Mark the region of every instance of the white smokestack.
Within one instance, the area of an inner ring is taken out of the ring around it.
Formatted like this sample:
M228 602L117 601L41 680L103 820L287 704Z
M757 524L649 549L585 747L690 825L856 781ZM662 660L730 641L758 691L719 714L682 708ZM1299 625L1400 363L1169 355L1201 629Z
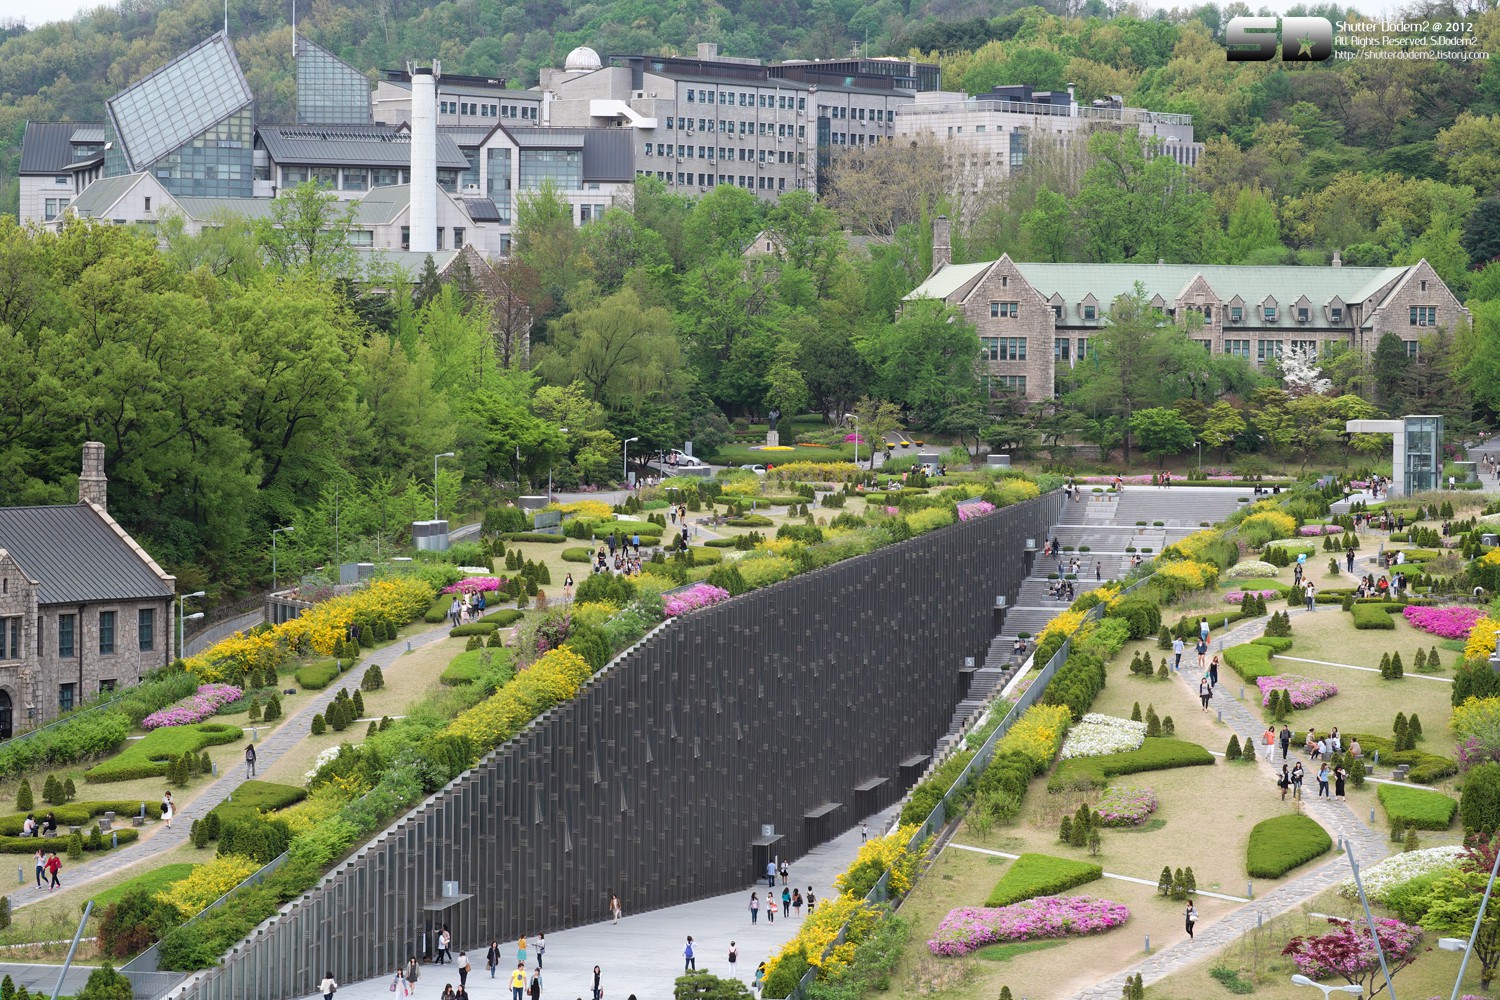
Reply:
M430 253L436 250L437 194L436 143L436 66L429 68L411 67L412 101L410 214L410 231L409 244L412 251Z

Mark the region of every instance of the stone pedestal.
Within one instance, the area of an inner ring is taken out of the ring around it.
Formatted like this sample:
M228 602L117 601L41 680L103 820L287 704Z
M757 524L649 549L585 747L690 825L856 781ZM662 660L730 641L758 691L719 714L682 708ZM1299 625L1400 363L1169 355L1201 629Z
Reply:
M779 432L774 430L767 431L766 440L766 447L779 447Z

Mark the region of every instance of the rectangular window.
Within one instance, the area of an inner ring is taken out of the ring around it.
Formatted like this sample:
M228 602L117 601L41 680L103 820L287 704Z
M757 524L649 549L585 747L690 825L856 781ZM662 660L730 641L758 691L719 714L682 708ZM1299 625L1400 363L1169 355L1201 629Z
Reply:
M1250 340L1246 339L1226 339L1224 343L1223 353L1226 355L1235 356L1247 359L1250 357Z
M58 624L58 654L59 658L67 659L75 657L75 615L71 614L59 615Z
M1211 304L1206 304L1202 311L1205 322L1211 322L1213 318L1213 308Z
M1000 388L1019 395L1024 395L1026 391L1027 375L1001 375L995 377L993 384Z
M999 360L999 345L1000 339L991 337L980 337L981 349L981 359L991 361Z
M20 617L0 619L0 659L19 660L19 630ZM9 645L5 645L8 637Z
M76 685L72 683L59 684L58 692L59 712L63 713L71 711L75 704L75 693Z
M1339 307L1332 307L1330 310L1330 323L1341 323L1343 320L1343 310Z
M1433 306L1412 306L1409 313L1410 319L1410 325L1419 326L1436 326L1437 320L1437 308Z
M1305 323L1309 321L1310 315L1309 309L1305 307L1297 307L1296 312L1296 320L1300 323Z
M115 653L115 630L116 612L112 611L99 612L98 624L99 632L99 654L104 655Z
M1268 323L1273 323L1277 321L1278 311L1276 306L1263 306L1262 311L1264 321Z
M461 249L464 245L466 230L464 227L453 227L453 249Z
M991 302L991 315L997 317L1018 318L1018 302L1013 301Z
M154 609L138 609L138 645L140 651L154 651Z
M1085 304L1082 311L1083 319L1087 321L1094 321L1097 317L1097 306L1090 304Z
M1078 338L1076 345L1076 358L1081 361L1088 357L1089 349L1089 338Z
M1211 353L1212 345L1212 341L1208 339L1199 339L1195 341L1204 349L1206 353Z
M99 683L99 690L100 694L108 694L113 693L116 689L117 683L117 679L101 679Z
M1413 340L1403 340L1402 343L1408 358L1416 358L1419 353L1419 341Z
M1281 356L1282 352L1282 341L1261 339L1257 341L1257 362L1265 362Z
M1070 361L1070 340L1067 338L1056 338L1054 341L1054 359L1058 361Z
M1229 314L1231 322L1240 322L1243 317L1243 309L1239 306L1231 306L1229 310Z

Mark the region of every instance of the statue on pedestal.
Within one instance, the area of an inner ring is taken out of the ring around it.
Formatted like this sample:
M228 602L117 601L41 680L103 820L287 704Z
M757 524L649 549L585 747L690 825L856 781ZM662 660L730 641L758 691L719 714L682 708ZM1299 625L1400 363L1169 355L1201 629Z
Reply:
M767 413L769 426L766 441L767 447L775 447L779 446L779 435L777 431L777 425L782 412L777 408L773 407Z

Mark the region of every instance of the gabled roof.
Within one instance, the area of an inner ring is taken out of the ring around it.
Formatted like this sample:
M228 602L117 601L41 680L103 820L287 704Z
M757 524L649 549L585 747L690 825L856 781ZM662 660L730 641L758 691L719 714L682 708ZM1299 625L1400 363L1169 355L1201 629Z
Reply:
M37 122L27 121L24 130L18 175L58 174L66 172L74 163L73 142L103 141L103 126L97 123ZM92 134L90 130L98 130L97 140L77 138L80 133L87 135Z
M0 548L6 549L25 572L39 582L38 601L42 604L65 604L114 600L170 598L174 589L157 566L132 547L114 523L88 504L57 506L0 508Z
M321 166L379 167L411 167L411 136L404 127L378 124L362 125L261 125L257 131L261 142L271 160L276 163ZM468 163L452 136L439 132L436 141L438 168L468 169Z
M70 203L69 208L80 217L95 218L106 217L110 209L135 187L139 184L149 179L150 175L145 173L136 173L112 177L100 178L89 185Z
M964 287L990 267L993 261L968 264L947 264L939 269L915 289L904 297L905 300L924 298L946 299Z
M128 170L142 169L229 116L253 104L253 96L227 37L220 31L105 102L106 114L118 138Z

